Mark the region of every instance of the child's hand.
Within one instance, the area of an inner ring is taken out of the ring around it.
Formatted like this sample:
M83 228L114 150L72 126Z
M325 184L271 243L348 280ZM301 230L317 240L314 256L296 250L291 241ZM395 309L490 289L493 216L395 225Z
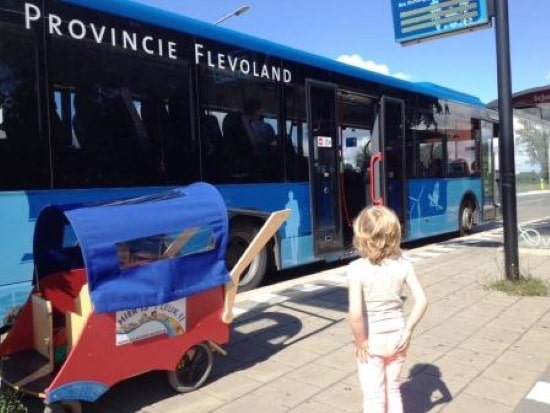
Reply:
M368 354L368 341L365 341L361 343L354 341L356 358L362 363L366 363L367 362Z
M395 351L395 353L403 352L407 350L410 344L410 342L412 335L412 331L405 329L403 332Z

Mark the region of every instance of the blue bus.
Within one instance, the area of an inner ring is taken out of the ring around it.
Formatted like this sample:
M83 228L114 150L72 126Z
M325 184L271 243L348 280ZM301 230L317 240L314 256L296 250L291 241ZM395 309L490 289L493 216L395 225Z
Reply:
M229 268L246 247L271 211L287 208L293 210L289 220L252 263L240 286L243 291L258 286L269 268L284 269L316 261L340 259L351 254L352 218L366 205L384 203L394 209L402 221L405 241L451 232L469 233L475 223L496 217L493 141L499 130L494 114L476 97L431 84L409 82L351 66L127 0L0 0L0 310L0 316L26 299L33 278L33 227L39 211L48 204L98 202L139 196L198 181L209 181L220 190L230 211L230 241L227 254Z

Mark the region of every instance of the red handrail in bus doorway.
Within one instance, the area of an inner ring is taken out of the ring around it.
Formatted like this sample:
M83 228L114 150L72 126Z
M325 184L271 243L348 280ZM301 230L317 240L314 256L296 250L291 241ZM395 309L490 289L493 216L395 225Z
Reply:
M379 152L371 156L370 163L370 192L373 205L383 205L383 198L379 197L378 199L375 195L375 182L374 178L375 178L374 166L376 162L383 162L383 152Z

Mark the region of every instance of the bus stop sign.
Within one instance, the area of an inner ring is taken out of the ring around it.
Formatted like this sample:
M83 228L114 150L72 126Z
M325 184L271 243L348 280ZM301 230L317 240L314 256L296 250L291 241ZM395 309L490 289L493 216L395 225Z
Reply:
M488 8L488 0L391 0L396 42L406 45L437 37L441 37L466 31L470 31L491 26L490 14Z

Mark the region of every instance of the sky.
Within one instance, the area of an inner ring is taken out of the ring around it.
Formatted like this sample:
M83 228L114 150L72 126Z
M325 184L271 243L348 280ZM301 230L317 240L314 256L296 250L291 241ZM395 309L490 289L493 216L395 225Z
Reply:
M391 0L348 0L325 2L315 0L134 0L208 22L215 22L245 4L251 7L247 12L237 17L232 17L221 23L224 27L308 52L357 65L415 82L430 82L476 96L486 103L498 98L496 46L495 27L405 46L396 43L393 28ZM512 93L550 84L550 36L549 32L550 0L508 0Z

